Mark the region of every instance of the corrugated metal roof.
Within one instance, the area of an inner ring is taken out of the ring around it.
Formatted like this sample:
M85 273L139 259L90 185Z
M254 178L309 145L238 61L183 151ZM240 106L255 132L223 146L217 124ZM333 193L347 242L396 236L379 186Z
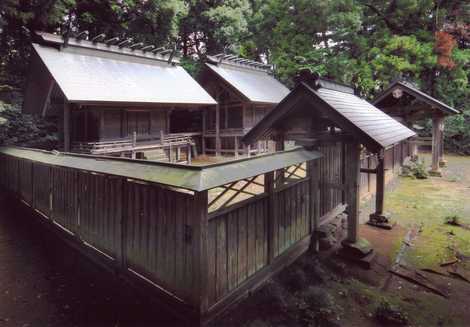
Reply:
M343 92L333 87L322 87L322 83L315 83L316 89L303 82L299 85L245 135L242 142L251 143L257 139L269 136L278 124L282 124L288 115L309 106L312 117L318 117L325 115L342 129L356 137L364 144L376 150L388 147L416 134L414 132L368 102L349 92ZM307 101L300 101L303 97Z
M421 101L423 101L432 107L434 107L446 113L453 114L458 114L461 112L438 100L423 92L416 87L412 84L408 82L404 81L395 81L386 89L375 98L373 102L377 107L381 107L380 104L384 99L391 95L394 90L400 89Z
M216 102L182 67L144 58L134 58L127 56L108 55L104 52L68 47L62 48L60 51L54 48L41 45L33 44L35 50L65 95L68 101L80 103L111 103L162 104L215 104Z
M260 70L241 67L222 63L218 65L215 65L207 63L206 66L250 101L262 103L278 103L289 93L289 89L277 80L271 75L264 71Z
M322 157L321 153L314 151L309 151L299 147L286 151L202 166L196 166L139 160L98 156L83 155L64 153L56 154L47 151L14 147L0 147L0 153L16 157L35 161L46 164L65 167L118 176L180 188L196 191L204 191L222 185L307 161Z

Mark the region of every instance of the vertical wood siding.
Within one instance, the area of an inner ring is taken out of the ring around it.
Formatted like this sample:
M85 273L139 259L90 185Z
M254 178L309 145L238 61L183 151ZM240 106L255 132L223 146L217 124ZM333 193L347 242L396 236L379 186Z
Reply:
M208 251L209 287L208 292L210 306L233 290L258 271L268 264L268 213L267 209L268 201L267 196L252 201L247 201L247 204L230 211L214 217L209 220L208 243Z
M130 269L146 278L177 297L190 303L194 277L192 264L193 256L190 222L192 195L169 190L156 185L146 185L118 177L93 173L65 167L51 166L27 160L1 155L0 162L1 185L5 189L18 195L23 201L77 238L83 245L95 252L96 255L106 257L116 263L125 263L124 270Z
M341 186L344 182L344 152L342 143L330 143L319 146L319 150L323 155L319 162L320 174L320 216L323 216L335 208L343 202Z

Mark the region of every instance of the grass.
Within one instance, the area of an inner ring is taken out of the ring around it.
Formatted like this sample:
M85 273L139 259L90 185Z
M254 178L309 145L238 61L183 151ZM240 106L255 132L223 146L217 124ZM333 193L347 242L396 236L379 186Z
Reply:
M470 224L470 189L468 184L470 179L470 158L458 157L449 159L450 167L445 169L446 175L442 178L431 178L424 180L416 180L402 177L396 191L387 193L385 202L388 211L392 213L393 219L403 226L409 228L415 226L420 226L421 232L415 244L407 253L405 260L419 268L431 268L437 266L441 263L454 257L456 250L465 255L470 255L470 232L458 226L453 226L445 223L445 217L459 217L460 222L464 224ZM425 161L429 162L429 156L424 156Z

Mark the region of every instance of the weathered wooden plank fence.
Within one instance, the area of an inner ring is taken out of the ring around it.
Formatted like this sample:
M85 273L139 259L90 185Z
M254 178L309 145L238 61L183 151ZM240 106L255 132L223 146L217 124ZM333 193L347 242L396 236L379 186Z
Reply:
M185 310L195 319L204 320L219 313L250 290L293 261L309 248L314 230L323 222L343 211L350 196L352 184L346 178L351 165L347 160L349 143L334 142L322 144L317 149L324 157L270 170L249 178L244 177L225 185L224 191L210 195L213 189L194 191L131 178L113 171L108 174L94 170L93 162L118 162L125 159L110 159L74 155L81 160L88 159L92 162L79 168L66 164L54 164L41 160L32 160L0 151L0 164L1 186L40 214L43 220L108 267L128 278L135 279L152 289L179 310ZM406 154L406 147L400 146L385 153L389 167L396 167ZM364 191L371 192L371 174L362 174L361 184ZM362 158L361 167L373 168L375 164L373 156ZM216 198L227 202L213 210L209 209Z

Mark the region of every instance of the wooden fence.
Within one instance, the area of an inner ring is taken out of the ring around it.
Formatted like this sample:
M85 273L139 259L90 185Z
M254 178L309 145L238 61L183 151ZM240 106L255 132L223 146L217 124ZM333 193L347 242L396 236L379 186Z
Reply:
M344 210L347 194L345 177L349 168L345 155L348 144L338 143L322 144L319 149L324 155L321 159L288 167L243 180L237 194L245 193L240 202L234 201L229 195L228 206L222 205L209 212L210 205L214 198L208 195L212 190L199 192L179 191L157 184L132 180L122 176L102 174L75 168L52 165L0 153L1 186L15 195L42 215L44 221L56 226L62 233L71 236L81 247L90 250L110 267L145 282L147 286L156 288L172 302L191 307L190 312L205 316L215 314L261 282L293 261L309 247L312 233L318 223ZM402 144L385 152L386 166L393 172L408 154L408 145ZM363 192L371 192L374 185L372 174L362 174L361 183ZM361 162L363 168L374 168L376 157L366 155ZM247 190L246 181L256 184L259 191ZM224 188L234 190L236 186L232 183Z
M70 168L54 166L8 156L0 155L0 165L1 183L3 188L16 194L28 205L41 214L42 217L57 226L65 233L72 235L83 245L92 250L113 266L118 266L130 272L143 277L163 288L176 298L191 303L191 290L193 286L193 273L192 269L193 247L186 230L190 224L188 215L193 205L192 195L167 189L155 184L148 185L121 177L99 174Z

